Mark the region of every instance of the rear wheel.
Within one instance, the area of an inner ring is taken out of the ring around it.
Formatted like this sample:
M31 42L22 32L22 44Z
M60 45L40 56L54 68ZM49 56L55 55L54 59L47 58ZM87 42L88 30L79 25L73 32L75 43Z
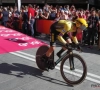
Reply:
M68 55L66 55L65 59L64 57L61 63L60 70L61 74L63 78L68 84L72 85L76 85L82 83L82 81L86 78L87 72L87 67L85 62L81 56L77 54L73 53L72 57L73 55L73 59L71 62L70 56ZM72 69L71 70L70 62L74 63L73 64L74 68Z
M42 61L41 58L47 51L49 48L49 46L43 45L39 47L36 53L36 63L39 69L43 70L41 71L47 70L45 69L47 65L44 64L46 63ZM54 60L54 54L53 52L49 59L52 60Z

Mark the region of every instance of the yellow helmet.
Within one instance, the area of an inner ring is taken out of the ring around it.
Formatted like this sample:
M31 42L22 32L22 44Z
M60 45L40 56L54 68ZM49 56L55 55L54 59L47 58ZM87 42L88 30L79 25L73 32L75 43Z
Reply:
M83 25L84 25L87 29L88 25L87 21L83 18L78 18L77 20L76 18L76 23L77 21Z

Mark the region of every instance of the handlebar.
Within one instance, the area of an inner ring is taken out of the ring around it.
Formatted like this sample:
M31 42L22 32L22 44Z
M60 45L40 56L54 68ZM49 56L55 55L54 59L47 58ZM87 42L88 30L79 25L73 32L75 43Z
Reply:
M70 45L70 44L67 46L64 47L67 49L69 50L67 51L72 50L70 51L75 50L80 52L84 51L82 49L78 49L77 45L73 43Z

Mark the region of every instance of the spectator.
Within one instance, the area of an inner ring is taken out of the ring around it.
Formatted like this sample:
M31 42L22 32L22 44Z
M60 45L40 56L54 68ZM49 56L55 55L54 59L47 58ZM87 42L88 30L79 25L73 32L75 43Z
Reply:
M56 17L56 11L55 10L51 10L51 14L50 12L49 18L50 20L54 20Z
M86 18L86 17L85 13L83 9L82 8L78 14L78 17L81 18L87 19Z
M70 9L70 6L68 4L66 7L67 11L71 10Z
M100 51L100 28L99 30L98 33L99 31L98 36L98 47Z
M14 29L18 31L19 31L19 26L18 28L19 24L19 19L20 13L15 5L13 15L13 21Z
M63 9L62 11L61 9L60 20L67 20L67 17Z
M46 8L45 10L44 8L43 13L41 16L43 19L49 19L49 12Z
M29 36L28 29L28 21L27 23L28 19L28 13L26 8L24 6L22 9L22 14L23 20L22 18L23 22L22 29L24 34L28 34Z
M57 12L57 8L55 7L53 7L52 6L51 11L55 11L56 14Z
M65 12L67 10L67 6L65 4L64 8Z
M60 14L58 12L56 15L55 21L59 21L60 19Z
M89 16L90 16L90 12L88 11L85 12L86 18L87 21Z
M9 17L11 17L13 12L14 12L13 8L11 7L10 6L9 13Z
M95 36L97 32L97 26L99 22L99 19L96 15L96 11L94 10L92 10L91 14L88 19L88 25L89 23L88 32L88 47L91 48L92 48L93 44L94 46ZM91 41L92 41L92 42L91 43Z
M65 19L68 20L69 18L69 14L67 10L65 10Z
M0 8L0 23L1 25L2 15L2 10Z
M62 6L60 6L59 8L60 12L62 10L64 10Z
M49 8L49 5L47 4L45 4L43 8L43 10L47 10L48 12Z
M72 5L70 9L71 14L72 13L76 12L76 9L74 5Z
M7 25L7 22L9 18L9 12L8 12L6 7L4 7L4 9L1 14L2 20L2 26L3 24L6 28Z
M43 13L42 9L40 9L38 14L38 18L41 19L43 19Z
M30 3L28 6L28 21L30 28L31 32L31 36L34 37L34 29L35 17L35 12L36 12L32 5Z
M98 24L98 47L100 51L100 24ZM99 22L100 20L100 9L98 12Z
M7 27L13 29L14 29L13 25L13 21L11 17L10 16L7 22Z
M35 9L36 13L38 13L40 8L39 7L38 5Z

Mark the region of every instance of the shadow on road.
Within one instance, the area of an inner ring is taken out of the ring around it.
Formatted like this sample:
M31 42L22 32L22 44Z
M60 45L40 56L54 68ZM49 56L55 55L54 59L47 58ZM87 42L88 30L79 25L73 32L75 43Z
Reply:
M3 63L1 64L0 65L0 73L11 75L15 76L19 78L24 78L24 75L31 75L46 81L48 81L52 83L61 85L66 86L73 87L69 85L68 85L64 82L56 79L45 76L41 73L44 73L40 70L34 67L32 67L30 66L17 63L7 64L9 63Z
M100 50L97 49L99 48L95 46L92 48L87 48L87 46L83 46L85 47L82 47L84 53L87 53L100 55Z

